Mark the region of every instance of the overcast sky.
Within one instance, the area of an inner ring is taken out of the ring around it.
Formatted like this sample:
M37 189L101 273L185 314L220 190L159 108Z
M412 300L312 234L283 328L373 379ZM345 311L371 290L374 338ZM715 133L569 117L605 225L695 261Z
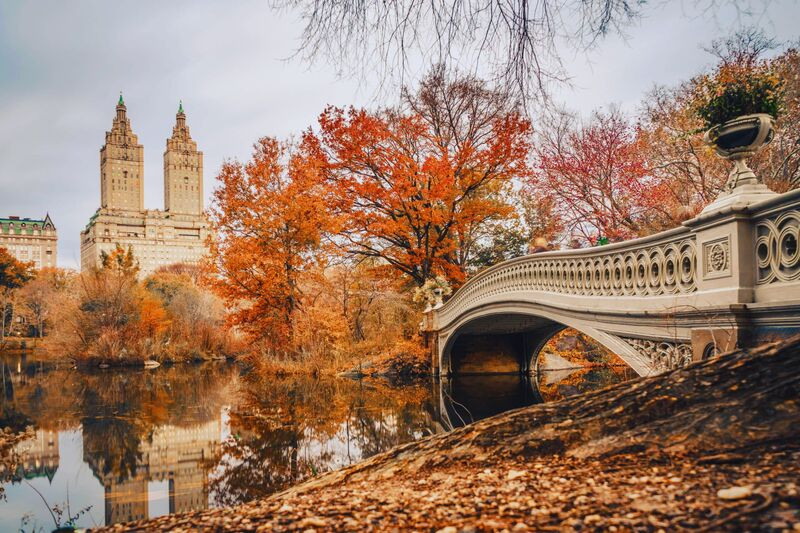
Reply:
M262 135L286 137L309 127L326 104L369 106L375 102L377 80L340 79L328 65L286 61L297 45L302 25L293 13L270 11L266 0L206 1L190 0L119 2L114 1L2 0L0 14L0 216L42 217L49 211L59 231L59 266L79 266L79 232L99 205L99 150L112 121L119 92L123 91L132 126L145 150L145 207L163 208L162 155L173 125L179 99L183 100L191 133L205 155L205 189L210 195L218 169L225 158L247 159L253 142ZM627 38L609 37L589 54L566 53L565 60L574 87L556 90L558 100L583 113L612 103L634 113L643 94L655 84L676 84L713 62L700 46L729 33L740 24L757 24L780 40L795 40L799 37L800 3L793 0L773 0L755 17L737 18L732 12L698 13L691 2L665 1L648 9L646 17L627 31Z

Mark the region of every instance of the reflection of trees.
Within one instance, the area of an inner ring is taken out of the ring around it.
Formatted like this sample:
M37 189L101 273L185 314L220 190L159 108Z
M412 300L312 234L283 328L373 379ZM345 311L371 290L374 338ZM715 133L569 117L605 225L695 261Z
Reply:
M0 419L7 417L8 413L15 412L21 413L35 426L40 429L56 430L76 426L75 408L76 398L75 390L76 382L73 372L66 370L46 370L34 364L20 364L19 371L10 372L7 366L4 382L4 393L0 402Z
M420 409L420 404L429 398L429 390L418 387L410 387L394 388L381 385L374 389L365 390L360 383L360 394L355 395L346 421L351 443L356 444L361 453L359 459L363 459L384 451L399 444L417 439L430 431L431 422Z
M101 480L106 480L111 474L118 482L136 475L137 462L141 460L140 442L151 430L153 421L163 423L163 418L141 411L144 406L151 405L151 401L140 397L139 380L129 380L121 376L108 376L107 380L99 376L93 376L80 392L81 410L84 414L81 420L83 431L83 450L84 458ZM144 391L158 395L159 391Z
M210 483L218 504L227 505L251 500L283 489L317 473L367 457L396 445L419 437L431 424L421 407L430 400L428 391L419 387L391 388L381 384L335 380L323 381L302 377L264 383L250 382L244 386L239 402L230 412L231 438L223 444L217 464L217 474ZM345 449L337 448L335 442L344 441Z
M182 365L151 370L115 370L88 372L62 369L42 369L14 374L12 390L9 376L6 390L11 392L0 399L0 421L21 420L38 428L55 430L83 426L84 457L101 479L109 475L120 481L135 473L137 462L141 460L141 441L150 437L157 426L165 424L187 427L217 419L223 404L229 401L228 395L235 368L224 364Z
M141 460L141 445L144 439L150 439L155 428L167 424L183 427L205 422L218 417L223 403L227 399L225 394L232 370L227 365L181 366L152 371L103 372L85 375L79 391L84 458L92 467L98 477L105 479L110 475L120 482L136 474L137 465Z

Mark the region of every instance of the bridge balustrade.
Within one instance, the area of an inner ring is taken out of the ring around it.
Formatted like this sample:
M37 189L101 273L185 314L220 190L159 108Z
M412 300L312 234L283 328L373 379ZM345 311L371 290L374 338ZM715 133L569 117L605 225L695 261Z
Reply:
M552 333L555 325L571 326L590 336L625 359L641 375L668 370L728 349L800 332L800 190L778 195L759 185L732 191L678 228L644 238L587 249L544 252L516 258L486 269L469 279L445 304L440 303L427 315L424 328L430 336L434 367L452 373L450 350L459 334L526 334L526 345L540 346L536 331ZM522 361L520 371L530 371L531 365Z

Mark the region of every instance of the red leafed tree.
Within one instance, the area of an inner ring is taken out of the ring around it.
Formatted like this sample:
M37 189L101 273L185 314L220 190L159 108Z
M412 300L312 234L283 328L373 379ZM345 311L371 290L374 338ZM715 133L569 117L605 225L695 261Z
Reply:
M327 199L332 212L342 215L337 241L351 254L377 258L418 285L437 275L443 275L453 284L462 283L469 249L482 223L511 215L504 194L512 179L528 177L530 123L514 110L506 96L486 88L483 82L469 77L448 81L441 66L433 71L415 94L404 93L404 108L372 112L355 109L328 108L320 116L318 133L307 131L302 144L303 155L328 190Z
M229 322L249 335L251 339L261 341L276 355L292 352L293 323L302 304L302 278L316 261L315 254L320 245L322 232L328 228L329 221L321 197L320 185L309 178L315 173L299 171L302 162L292 155L290 147L271 138L262 138L255 145L252 159L246 164L228 161L224 164L218 177L220 185L214 192L210 213L211 224L218 237L211 244L211 253L209 282L229 306Z
M660 207L658 198L663 188L650 177L644 154L637 140L637 130L616 109L608 113L596 112L586 126L576 126L572 117L562 115L542 129L535 150L537 168L530 184L532 193L540 197L555 200L555 208L569 234L591 240L599 234L614 240L630 238L643 232L649 217Z

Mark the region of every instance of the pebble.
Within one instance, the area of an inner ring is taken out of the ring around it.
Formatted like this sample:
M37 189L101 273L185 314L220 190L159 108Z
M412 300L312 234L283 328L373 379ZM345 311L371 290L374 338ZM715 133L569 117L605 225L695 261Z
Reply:
M592 514L586 516L583 521L587 524L591 524L602 520L601 516L597 514Z
M724 500L736 500L746 498L752 495L752 486L735 486L725 489L720 489L717 493L717 497Z

